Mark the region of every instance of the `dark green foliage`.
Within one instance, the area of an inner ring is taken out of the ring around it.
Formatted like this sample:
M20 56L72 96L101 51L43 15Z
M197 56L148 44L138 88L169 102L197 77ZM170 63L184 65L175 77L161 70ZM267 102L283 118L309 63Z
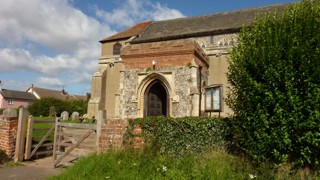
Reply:
M0 165L7 161L8 161L9 158L8 157L5 150L0 149Z
M129 144L133 137L140 136L133 134L133 130L135 126L140 126L143 131L142 135L147 142L151 146L161 153L169 154L174 155L182 155L190 153L199 152L211 148L215 145L222 142L226 138L229 133L229 129L225 120L214 118L192 117L179 118L175 118L165 117L158 116L160 117L152 117L130 120L129 122L129 126L125 135Z
M83 100L60 100L52 98L44 98L34 102L30 105L28 106L28 110L32 116L48 116L50 113L50 109L53 105L55 108L55 112L59 115L64 111L69 111L67 112L71 113L75 111L79 112L81 114L85 114L87 111L87 101Z
M234 127L235 137L239 140L239 144L242 149L259 162L267 161L278 163L292 161L299 165L319 166L320 156L320 0L311 1L306 0L288 7L281 15L274 13L259 16L250 28L244 27L239 35L239 44L232 50L228 78L232 86L228 103L234 111Z

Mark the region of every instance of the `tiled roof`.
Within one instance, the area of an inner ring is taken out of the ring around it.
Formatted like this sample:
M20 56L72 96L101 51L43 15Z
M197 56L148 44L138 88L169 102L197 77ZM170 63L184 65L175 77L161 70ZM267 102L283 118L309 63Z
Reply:
M4 98L9 99L7 98L11 99L15 99L30 100L37 100L37 99L34 95L27 92L21 91L11 90L3 89L0 93Z
M130 42L133 43L138 43L159 41L175 39L192 37L209 35L225 33L234 33L239 31L244 24L250 26L257 14L262 13L270 12L276 10L281 11L290 4L283 4L279 5L275 5L253 8L240 10L236 11L213 14L191 17L181 18L169 20L159 21L154 22L137 38Z
M137 36L141 34L152 22L153 21L145 21L147 22L142 22L138 24L123 31L109 37L105 38L100 41L101 43L111 41L123 39L132 37L133 36Z
M36 87L31 87L30 89L34 91L34 92L40 96L40 98L53 98L61 100L70 99L86 99L86 97L85 96L71 95L66 92L64 93L61 91L48 89Z

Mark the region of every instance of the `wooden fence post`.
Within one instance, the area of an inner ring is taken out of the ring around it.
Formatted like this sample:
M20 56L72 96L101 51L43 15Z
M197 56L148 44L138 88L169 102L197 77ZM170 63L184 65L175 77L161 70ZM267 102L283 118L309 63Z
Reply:
M27 129L26 142L25 153L25 157L26 161L28 159L30 159L30 155L32 147L32 142L33 126L33 116L29 116L28 121Z
M100 146L100 142L101 130L103 118L104 117L103 115L103 111L101 110L98 111L98 116L96 118L97 125L96 134L96 145L97 149L96 149L99 154L101 151Z
M24 151L25 139L26 133L25 135L25 130L27 113L28 113L26 108L22 107L19 109L18 126L17 133L16 146L15 151L14 162L22 162L23 160Z
M60 143L60 136L59 133L60 133L58 127L59 129L58 122L59 122L59 118L56 118L55 121L55 130L54 137L53 152L53 167L55 167L55 161L57 158L57 151L61 150L60 149L60 146L59 148L57 147L58 145L56 144ZM58 137L59 139L57 139Z

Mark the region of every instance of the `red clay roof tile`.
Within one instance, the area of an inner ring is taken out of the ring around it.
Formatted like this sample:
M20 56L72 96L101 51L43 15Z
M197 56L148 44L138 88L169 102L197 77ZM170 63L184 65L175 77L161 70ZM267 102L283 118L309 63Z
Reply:
M131 38L130 37L139 35L153 22L151 21L146 21L135 25L123 31L116 34L103 39L98 42L102 42L100 43L116 40L127 38Z

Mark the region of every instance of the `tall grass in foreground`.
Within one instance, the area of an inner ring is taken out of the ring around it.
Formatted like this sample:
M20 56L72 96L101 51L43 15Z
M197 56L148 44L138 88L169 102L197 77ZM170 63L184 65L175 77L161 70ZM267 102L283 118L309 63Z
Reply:
M112 151L99 155L95 154L88 157L82 158L73 166L67 169L60 175L52 178L53 179L250 179L250 175L259 177L257 179L273 179L275 178L271 170L262 170L253 166L242 158L237 157L229 154L223 150L215 150L197 155L190 155L179 158L156 154L149 150L134 150L130 151L126 150L120 151Z

